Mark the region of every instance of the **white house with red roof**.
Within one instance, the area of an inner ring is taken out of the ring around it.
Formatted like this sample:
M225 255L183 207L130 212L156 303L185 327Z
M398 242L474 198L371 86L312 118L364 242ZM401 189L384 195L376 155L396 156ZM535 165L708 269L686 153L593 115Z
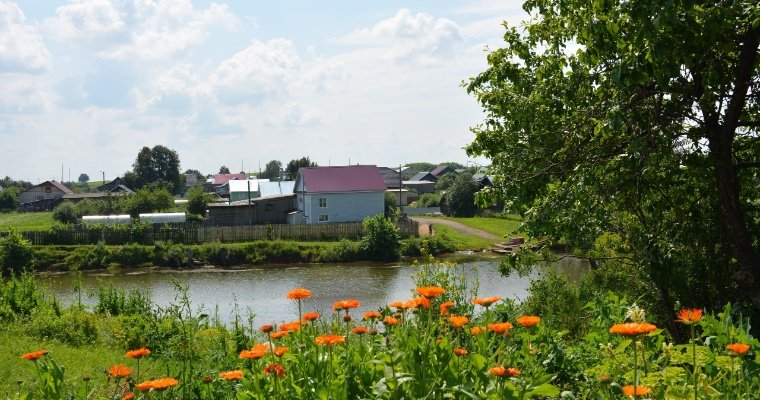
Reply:
M298 211L292 213L288 220L293 223L304 223L308 224L362 221L366 217L384 213L384 200L386 185L376 166L372 165L353 165L347 166L309 167L300 168L294 186Z
M69 188L54 180L49 180L41 183L19 193L18 197L20 205L23 208L25 204L37 202L46 202L50 203L37 208L52 208L53 204L48 202L53 202L62 198L64 195L73 193Z

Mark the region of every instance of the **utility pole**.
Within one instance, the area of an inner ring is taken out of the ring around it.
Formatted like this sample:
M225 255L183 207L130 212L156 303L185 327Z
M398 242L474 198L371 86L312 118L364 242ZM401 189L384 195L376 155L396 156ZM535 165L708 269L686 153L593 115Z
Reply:
M399 168L399 203L400 215L403 215L403 211L402 194L402 178L401 176L402 166L400 163Z

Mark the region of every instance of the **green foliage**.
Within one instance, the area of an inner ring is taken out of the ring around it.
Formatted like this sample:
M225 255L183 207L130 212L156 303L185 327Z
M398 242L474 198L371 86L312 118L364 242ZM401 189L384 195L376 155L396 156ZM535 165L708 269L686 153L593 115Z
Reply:
M8 187L0 191L0 211L9 211L17 209L19 205L18 192L15 187Z
M401 241L401 247L400 251L403 256L416 257L430 254L431 255L436 255L453 252L457 250L456 246L450 241L438 235L434 235L422 238L413 237Z
M64 224L72 224L76 223L78 217L75 205L70 202L63 202L56 207L53 211L53 219L58 222Z
M362 239L362 249L367 257L376 260L385 260L389 261L398 259L400 252L400 236L396 224L391 220L381 215L365 218L363 222L364 231L364 235Z
M33 259L33 253L31 244L19 233L13 229L5 236L0 238L0 266L2 266L2 275L5 276L12 274L18 274L30 267Z
M318 166L316 163L311 161L308 157L302 157L302 158L289 161L285 171L287 176L289 180L295 180L299 168L304 167L314 167Z
M90 180L89 176L86 173L82 173L78 178L78 182L83 183L85 183L89 181Z
M91 313L74 308L70 308L64 312L56 312L51 308L42 308L37 311L29 325L29 330L33 335L57 340L61 342L77 346L81 346L96 343L99 339L99 333L97 323L97 318Z
M441 203L441 193L423 193L416 202L416 207L439 207Z
M478 184L465 174L455 175L454 181L451 185L445 196L446 208L448 215L459 217L467 217L475 215L477 208L475 204L475 194L480 188Z
M230 171L228 167L224 165L222 165L219 170L218 174L230 174Z
M453 185L459 175L455 173L449 173L440 177L436 183L435 188L436 192L446 191Z
M28 317L38 308L43 301L40 288L34 276L29 274L22 274L17 277L15 276L3 282L0 282L0 323L12 321L20 317Z
M416 171L418 172L416 173L423 172L428 172L435 168L436 164L431 163L427 162L417 162L413 163L410 163L406 165L406 167L410 168Z
M187 209L190 214L205 216L206 212L206 207L209 202L213 201L213 197L210 193L206 193L202 188L198 187L193 187L187 194L188 200Z
M671 319L677 301L707 308L730 301L746 302L750 298L760 308L760 263L756 239L760 230L760 213L756 163L746 161L760 158L760 149L755 145L760 117L757 96L760 59L756 56L760 39L757 2L743 1L717 5L713 2L653 2L529 0L523 7L534 16L524 27L506 26L504 46L488 55L489 68L472 79L467 88L487 112L484 123L474 128L475 140L467 149L469 155L489 158L502 186L484 190L482 199L502 198L508 211L522 214L528 234L548 244L562 240L573 251L585 254L592 250L600 237L611 232L619 234L630 261L644 268L655 287L663 319Z
M170 187L168 190L174 192L179 189L180 181L180 176L179 169L180 163L178 154L173 150L161 145L157 145L152 148L147 147L143 147L139 152L133 166L133 170L134 176L130 176L129 180L135 179L134 186L129 186L139 189L144 187L149 184L161 181L167 182ZM127 173L123 179L127 180Z
M282 163L277 160L270 160L266 165L264 171L257 178L264 179L270 179L270 181L279 181L281 177L280 176L280 172L282 168Z
M136 194L128 197L125 202L125 211L129 213L133 218L137 218L140 213L160 212L170 209L174 204L174 197L165 189L150 190L146 189L141 189L136 192Z
M397 193L393 193L386 191L384 198L384 211L386 216L392 217L398 214L399 210L399 206L398 195Z
M128 293L122 288L115 288L112 284L99 286L97 296L98 301L94 309L94 313L114 316L121 315L149 315L152 311L152 303L150 294L136 289L131 289Z

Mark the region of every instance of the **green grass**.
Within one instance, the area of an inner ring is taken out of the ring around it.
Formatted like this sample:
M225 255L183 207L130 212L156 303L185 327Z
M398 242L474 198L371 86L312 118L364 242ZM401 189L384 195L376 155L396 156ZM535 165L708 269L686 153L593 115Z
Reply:
M440 236L443 240L448 241L454 244L457 250L481 250L493 247L491 240L465 234L451 227L440 224L433 224L436 235Z
M7 231L11 228L15 228L18 231L45 230L50 229L54 223L52 216L52 212L12 212L8 213L0 213L0 231Z
M513 216L509 218L500 218L478 217L467 218L447 217L443 217L441 218L457 222L472 228L479 229L501 237L515 233L521 222L518 216Z

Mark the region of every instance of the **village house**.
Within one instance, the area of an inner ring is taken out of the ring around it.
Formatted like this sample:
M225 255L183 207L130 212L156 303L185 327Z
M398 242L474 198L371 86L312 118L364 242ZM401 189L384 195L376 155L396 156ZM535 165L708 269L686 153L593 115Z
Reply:
M366 217L384 213L384 200L386 185L375 165L353 165L346 166L310 167L300 168L296 179L294 192L297 199L297 211L289 215L288 221L292 223L303 223L307 224L362 221Z
M54 180L49 180L41 183L19 193L18 196L21 210L51 210L60 202L64 195L74 193L65 186Z
M449 166L443 165L439 165L432 170L431 169L430 174L434 176L438 179L447 174L456 172L455 171L455 169Z

